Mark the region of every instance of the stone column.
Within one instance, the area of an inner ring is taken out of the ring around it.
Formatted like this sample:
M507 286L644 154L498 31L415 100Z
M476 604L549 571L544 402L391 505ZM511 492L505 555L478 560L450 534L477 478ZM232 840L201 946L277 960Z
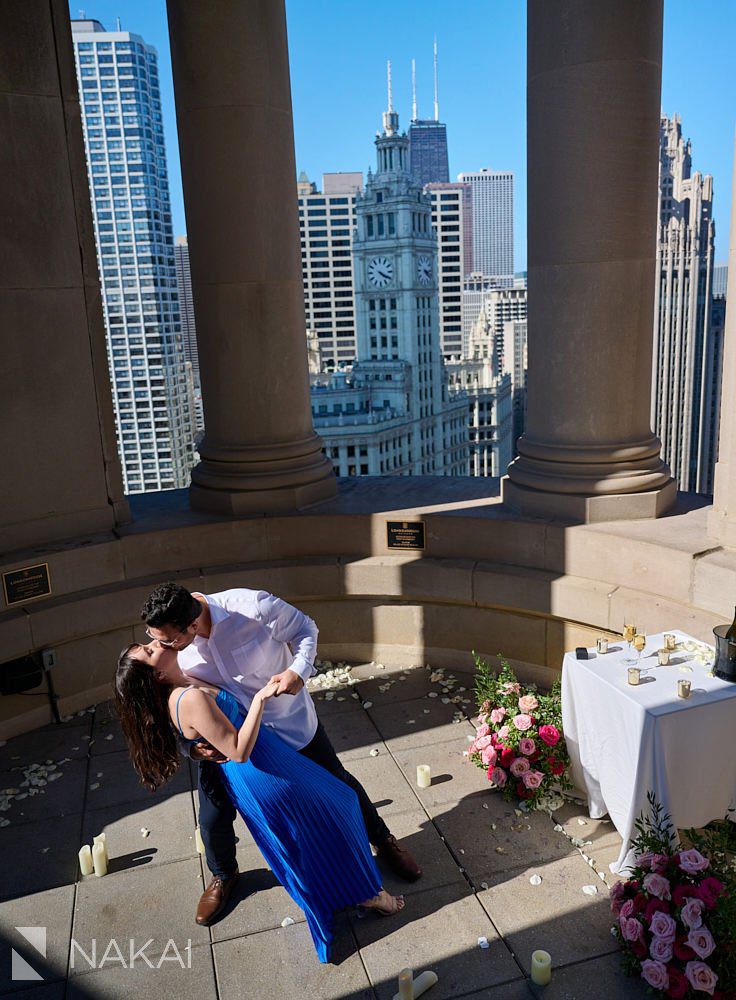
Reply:
M650 517L663 513L675 500L676 486L660 456L660 444L650 424L662 35L662 0L528 0L528 181L529 307L527 428L503 486L504 503L523 513L587 521Z
M735 141L728 275L720 408L720 423L718 449L718 461L715 467L715 474L713 506L708 517L708 532L724 546L736 548L736 145Z
M4 335L0 372L0 427L3 461L0 483L0 550L6 552L108 530L129 517L117 451L96 253L68 9L64 0L0 5L0 327Z
M168 0L168 13L205 423L200 464L193 470L190 500L194 507L232 514L268 513L299 508L333 496L337 489L331 463L323 454L311 420L286 24L283 0L221 0L199 4L188 0Z

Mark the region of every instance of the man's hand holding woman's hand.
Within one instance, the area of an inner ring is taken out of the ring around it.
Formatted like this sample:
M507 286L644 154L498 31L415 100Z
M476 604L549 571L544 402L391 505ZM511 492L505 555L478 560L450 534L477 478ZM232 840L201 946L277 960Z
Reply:
M304 684L303 680L294 670L288 669L281 673L272 676L269 683L277 682L278 688L276 692L276 696L283 694L295 695L300 691Z

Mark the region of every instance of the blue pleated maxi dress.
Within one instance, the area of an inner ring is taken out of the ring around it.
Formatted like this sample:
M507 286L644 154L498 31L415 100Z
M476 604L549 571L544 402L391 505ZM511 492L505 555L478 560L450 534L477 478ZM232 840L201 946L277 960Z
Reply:
M262 725L249 760L243 763L228 761L221 765L223 782L233 803L245 822L270 869L304 913L320 962L329 962L335 912L374 897L381 889L381 879L371 851L357 795L350 787L323 768L288 745L273 731ZM237 730L243 724L245 713L235 697L221 688L215 702Z

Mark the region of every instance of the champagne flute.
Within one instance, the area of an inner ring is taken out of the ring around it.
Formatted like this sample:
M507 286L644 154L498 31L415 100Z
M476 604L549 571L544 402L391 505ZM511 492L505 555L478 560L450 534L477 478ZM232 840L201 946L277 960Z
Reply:
M628 654L623 662L628 665L634 665L638 662L632 655L631 648L634 637L637 633L636 625L630 622L625 622L623 628L623 637L628 645Z
M635 633L633 640L633 644L637 654L637 664L640 668L641 655L646 645L646 635L643 633Z

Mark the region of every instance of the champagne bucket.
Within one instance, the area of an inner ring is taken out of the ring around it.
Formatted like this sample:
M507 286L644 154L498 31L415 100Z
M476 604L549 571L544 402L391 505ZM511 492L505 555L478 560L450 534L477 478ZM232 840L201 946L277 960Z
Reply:
M716 658L714 668L714 674L720 678L727 681L736 682L736 641L727 639L727 633L733 627L729 625L720 625L713 630L716 641Z

